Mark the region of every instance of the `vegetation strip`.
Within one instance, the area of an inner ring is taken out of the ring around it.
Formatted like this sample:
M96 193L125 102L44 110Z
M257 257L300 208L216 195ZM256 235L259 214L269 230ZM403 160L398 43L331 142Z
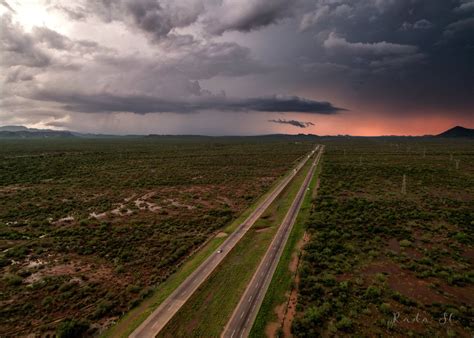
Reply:
M300 187L285 216L278 228L277 232L272 241L252 278L247 287L238 305L235 309L231 318L227 324L222 337L244 336L248 336L259 309L285 246L287 240L298 215L301 206L303 202L318 163L325 148L322 146L316 156Z
M310 154L304 158L289 175L288 177L284 178L268 196L233 233L230 234L222 244L217 252L212 253L209 257L184 280L182 284L177 287L170 296L163 301L161 305L129 336L134 337L140 337L146 335L156 335L185 303L225 257L245 234L255 222L288 184L292 179L308 161Z
M309 167L309 161L305 166L248 232L211 275L208 279L194 294L160 333L159 337L196 336L216 337L220 335L226 323L259 262L272 238L278 224L280 223L294 198Z
M317 183L322 165L322 158L317 167L309 187L311 193L306 194L297 219L292 229L286 245L272 279L254 323L248 337L256 338L263 337L267 335L274 336L281 336L283 333L282 327L284 318L289 306L293 306L296 304L290 304L290 292L296 287L294 278L297 273L297 265L294 272L289 268L295 253L298 257L298 266L301 254L297 248L298 242L302 240L305 230L305 225L308 219L317 187ZM282 308L283 318L279 317L276 312L277 308ZM274 325L269 327L269 323Z

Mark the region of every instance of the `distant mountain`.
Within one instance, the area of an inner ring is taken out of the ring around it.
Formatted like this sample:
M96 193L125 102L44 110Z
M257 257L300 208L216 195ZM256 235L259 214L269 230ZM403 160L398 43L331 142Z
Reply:
M438 135L436 135L436 137L455 138L474 138L474 129L465 128L460 126L456 126Z
M27 131L30 129L24 126L8 125L6 126L0 126L0 131L14 132L23 131Z
M70 132L68 131L0 131L0 138L72 138L76 137Z
M62 131L47 129L41 129L29 128L22 126L18 126L13 125L7 126L0 127L0 138L68 138L75 137L75 135L69 131Z

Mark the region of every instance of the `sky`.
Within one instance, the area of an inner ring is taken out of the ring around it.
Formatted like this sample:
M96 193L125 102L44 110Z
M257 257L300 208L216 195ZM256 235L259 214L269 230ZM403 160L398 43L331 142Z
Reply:
M457 125L474 128L474 0L131 0L0 0L0 125L23 125L37 128L64 129L82 132L124 134L173 134L246 135L278 133L310 133L322 135L414 135L435 134Z

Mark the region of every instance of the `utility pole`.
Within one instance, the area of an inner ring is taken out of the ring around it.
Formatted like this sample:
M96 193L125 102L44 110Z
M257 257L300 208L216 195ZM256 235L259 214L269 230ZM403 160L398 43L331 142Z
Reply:
M458 159L455 160L455 165L457 171L459 168L459 164L460 160Z
M453 161L453 155L454 154L450 153L450 161Z
M423 151L423 158L427 157L426 156L426 148L424 148Z
M406 176L407 175L403 174L402 184L401 193L404 195L406 195Z

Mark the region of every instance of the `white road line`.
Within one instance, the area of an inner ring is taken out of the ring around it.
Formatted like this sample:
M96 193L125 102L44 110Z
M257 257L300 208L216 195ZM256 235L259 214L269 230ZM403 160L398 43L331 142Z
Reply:
M231 338L232 338L235 333L235 329L234 329L231 335Z
M253 296L250 296L248 302L250 303L252 299Z
M244 312L242 312L240 318L242 318L244 314ZM234 331L235 331L235 330L234 329Z

